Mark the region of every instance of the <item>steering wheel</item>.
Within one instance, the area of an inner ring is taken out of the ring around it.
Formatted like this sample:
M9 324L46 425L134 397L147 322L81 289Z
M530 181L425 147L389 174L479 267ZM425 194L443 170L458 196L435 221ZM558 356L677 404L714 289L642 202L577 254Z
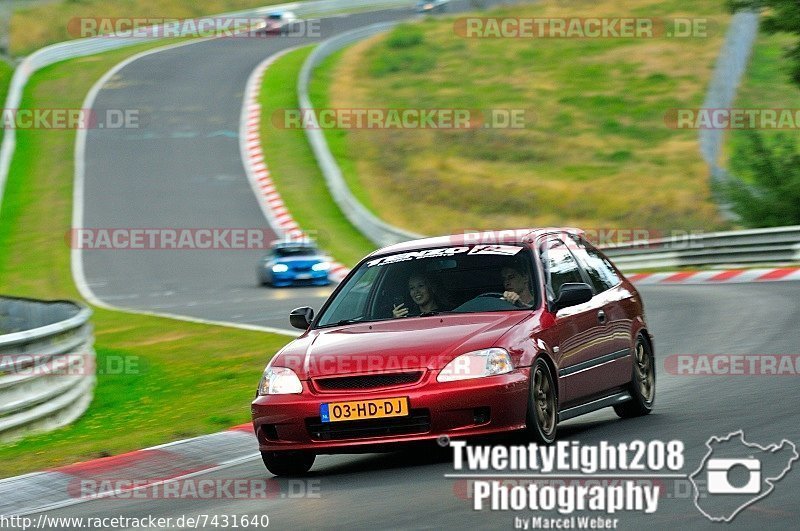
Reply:
M495 292L489 292L478 295L474 298L476 299L486 297L504 298L503 297L503 293Z

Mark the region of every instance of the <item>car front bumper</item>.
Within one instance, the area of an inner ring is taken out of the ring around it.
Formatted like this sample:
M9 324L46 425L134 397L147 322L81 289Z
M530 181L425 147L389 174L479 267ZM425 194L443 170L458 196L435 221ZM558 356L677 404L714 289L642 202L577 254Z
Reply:
M334 453L371 451L378 447L435 439L443 436L463 438L523 429L525 425L529 391L529 368L523 367L504 375L445 383L436 382L434 373L427 373L421 383L411 386L365 392L312 392L307 381L303 382L304 392L298 395L273 395L256 397L251 407L254 427L261 451L308 450L318 453ZM408 397L410 417L322 423L320 419L320 406L325 403Z
M330 283L328 271L315 271L303 272L289 271L280 273L269 271L262 268L259 272L259 277L262 282L269 281L272 285L277 286L304 285L326 285Z

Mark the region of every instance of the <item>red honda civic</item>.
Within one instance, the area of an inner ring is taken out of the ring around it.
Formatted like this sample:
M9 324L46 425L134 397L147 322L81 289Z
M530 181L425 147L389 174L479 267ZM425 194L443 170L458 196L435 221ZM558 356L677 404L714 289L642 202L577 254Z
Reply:
M500 232L501 238L481 243L461 235L416 240L380 249L359 262L317 313L307 306L290 312L291 324L306 331L276 354L266 368L250 410L265 466L275 475L300 475L310 470L317 454L375 451L403 443L448 437L459 438L522 430L538 443L553 443L559 422L611 405L621 418L649 414L655 399L655 369L653 343L645 321L641 296L613 264L575 229L540 229Z

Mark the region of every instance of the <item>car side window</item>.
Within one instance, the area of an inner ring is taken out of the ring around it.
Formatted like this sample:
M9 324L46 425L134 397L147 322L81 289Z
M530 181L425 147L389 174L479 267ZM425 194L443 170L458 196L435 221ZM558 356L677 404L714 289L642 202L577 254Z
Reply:
M590 278L593 285L598 293L609 289L619 284L621 280L608 260L602 256L592 247L585 242L582 238L572 235L573 245L573 253L580 262L584 270Z
M582 283L584 280L580 272L579 267L566 245L560 239L548 239L540 248L540 252L544 269L549 300L555 300L558 296L562 285L566 283Z

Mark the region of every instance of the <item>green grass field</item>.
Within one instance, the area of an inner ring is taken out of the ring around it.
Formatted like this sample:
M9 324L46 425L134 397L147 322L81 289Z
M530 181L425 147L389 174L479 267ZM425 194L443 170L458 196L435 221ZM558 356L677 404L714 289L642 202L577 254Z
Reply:
M756 108L769 109L797 109L800 105L800 87L792 83L789 77L790 59L785 57L784 52L798 38L787 34L768 35L761 31L756 43L745 78L740 86L734 107L750 109ZM729 161L728 166L735 166L735 161L730 159L747 143L747 132L742 130L732 130L726 139L726 157ZM785 131L765 130L760 132L768 143L777 135L786 134L797 135L799 131ZM748 178L747 174L741 177Z
M700 158L696 131L669 129L664 116L672 108L700 106L730 17L722 0L679 1L631 0L616 2L606 0L590 5L549 2L492 11L498 16L579 17L704 17L710 19L708 36L691 38L515 39L465 39L453 32L456 17L434 18L401 26L389 34L355 45L323 67L331 70L328 105L339 108L485 109L520 110L526 116L524 129L373 129L329 131L328 136L341 145L339 160L356 195L368 196L367 205L388 222L416 232L435 234L471 229L524 226L572 225L593 228L630 227L662 230L725 229L710 196L707 167Z
M46 434L34 435L12 444L0 446L0 478L12 475L119 453L220 430L249 421L249 405L267 359L288 341L288 337L109 311L97 309L92 319L95 326L96 348L101 368L122 359L131 361L131 374L99 374L95 398L86 414L70 426ZM18 145L0 215L0 293L48 299L61 298L79 299L70 275L69 250L65 237L71 221L75 130L18 130ZM91 85L109 69L141 47L56 64L34 75L25 94L23 107L80 108Z
M8 89L13 73L13 68L9 64L2 60L0 60L0 103L4 108ZM4 131L2 127L0 127L0 141L2 141Z
M312 49L304 48L290 53L271 65L263 81L260 97L263 115L261 131L263 153L277 189L292 215L302 228L316 230L319 244L337 260L351 267L365 255L376 247L347 221L332 199L316 162L303 130L276 127L272 119L274 115L281 119L281 110L298 108L297 95L294 89L301 65ZM319 83L314 83L311 97L316 107L323 106L318 103L320 86L323 90L327 84L321 79Z

